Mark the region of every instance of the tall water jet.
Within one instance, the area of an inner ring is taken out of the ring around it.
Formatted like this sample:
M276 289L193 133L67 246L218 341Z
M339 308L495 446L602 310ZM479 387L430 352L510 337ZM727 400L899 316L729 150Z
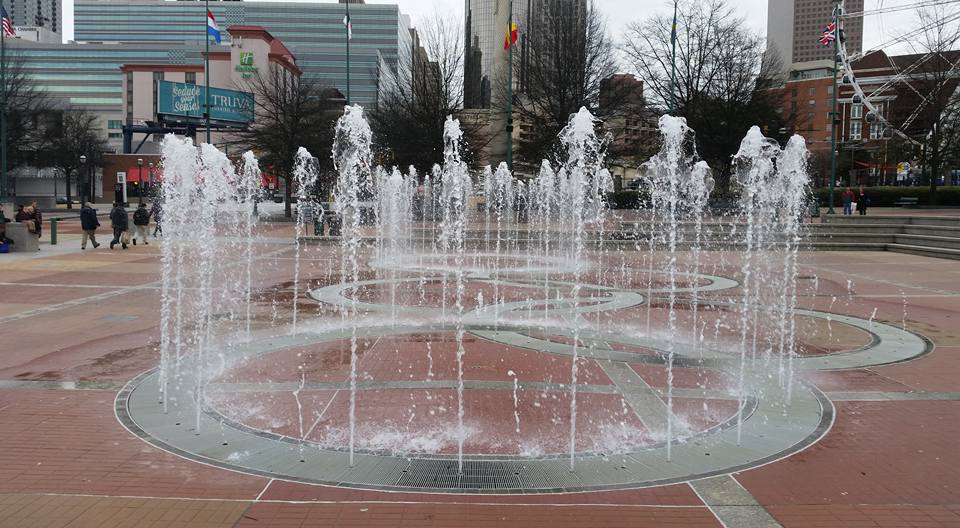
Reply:
M766 339L770 350L774 336L784 334L776 331L791 327L796 298L788 292L796 287L796 251L798 244L800 213L806 200L806 149L802 139L791 139L785 152L775 141L762 135L759 128L754 126L747 133L734 160L735 181L740 188L740 207L746 226L742 268L743 272L743 289L740 307L740 340L741 356L738 388L741 410L738 414L737 429L737 443L741 442L743 416L742 409L745 399L745 368L748 352L751 360L756 360L758 339ZM783 348L789 356L793 355L793 334ZM770 316L770 307L774 302L781 306L776 319ZM786 303L783 298L785 291L789 297ZM779 258L771 258L779 253Z
M185 306L184 285L186 268L184 263L189 247L187 237L189 233L186 215L169 213L164 219L165 240L161 247L161 271L162 285L161 289L160 376L160 392L164 407L164 412L168 412L170 378L178 374L185 346L183 331L183 314ZM196 183L197 150L190 139L167 134L161 143L161 153L164 176L161 186L164 208L169 211L184 211L189 209Z
M514 188L514 179L506 163L501 162L494 173L486 175L484 189L487 216L493 215L495 222L495 233L493 287L494 326L498 324L499 316L500 295L499 288L499 270L501 266L502 237L504 222L510 222L515 199Z
M372 133L360 105L347 106L336 124L333 151L334 168L339 174L335 191L337 211L342 220L341 249L341 284L356 283L359 279L362 212L360 202L370 192L371 176L371 149ZM349 460L350 466L354 463L356 416L357 370L357 292L353 291L347 309L341 311L342 319L350 321L351 333L350 344Z
M466 217L467 201L472 191L472 183L466 163L462 161L460 151L463 134L458 120L448 117L444 129L444 162L442 168L442 199L443 215L440 238L445 255L453 251L456 283L455 301L456 319L455 323L457 376L457 420L458 472L463 473L463 449L466 433L464 425L464 408L463 393L464 389L463 372L465 351L463 342L465 333L464 322L465 273L464 266Z
M260 191L262 183L262 176L257 158L252 151L245 151L242 157L242 164L238 189L243 202L247 207L247 212L244 216L246 221L242 222L244 239L244 271L245 285L244 289L245 313L245 337L249 340L251 329L251 299L253 288L252 279L253 257L253 245L255 234L255 228L257 224L257 204L260 198Z
M551 244L553 222L559 211L557 176L554 172L548 160L543 160L537 178L531 183L530 200L531 227L539 233L540 243L537 249L540 256L545 259L549 257L554 249ZM548 269L543 272L543 321L545 325L549 317L550 297L550 273Z
M596 225L602 222L606 184L597 181L603 177L602 170L604 155L603 146L595 131L595 118L585 107L572 116L559 136L566 157L559 180L561 200L566 209L567 222L573 234L570 245L571 258L574 265L574 278L570 296L573 336L570 390L570 419L569 442L570 471L575 470L578 370L580 339L582 322L579 313L579 306L585 245L585 230L588 224Z
M378 192L377 199L377 259L381 266L387 268L390 281L391 320L396 323L397 298L396 294L397 282L397 270L409 249L413 216L412 203L415 190L415 171L412 179L404 176L396 167L389 173L378 167L376 171L377 188Z
M294 181L296 185L297 199L297 213L295 225L295 246L293 292L293 308L291 332L296 333L298 321L300 260L301 252L301 239L303 235L304 223L306 219L305 210L316 206L310 199L310 192L318 176L318 172L316 159L304 147L300 147L297 153L294 166Z
M697 162L693 135L684 118L665 115L658 120L663 143L660 152L644 165L651 202L657 204L653 209L652 224L662 226L665 240L667 285L668 295L667 305L668 311L666 349L667 404L666 409L666 456L669 461L672 456L673 428L674 421L673 396L675 348L678 337L677 310L678 247L685 242L685 232L681 231L681 222L690 217L696 218L696 239L695 244L699 244L699 233L703 212L712 183L709 167L703 162ZM648 307L653 304L653 299L647 298ZM698 300L693 299L694 306Z

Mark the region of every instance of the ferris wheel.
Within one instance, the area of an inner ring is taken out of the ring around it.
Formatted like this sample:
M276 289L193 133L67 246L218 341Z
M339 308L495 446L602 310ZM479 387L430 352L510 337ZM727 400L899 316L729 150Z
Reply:
M888 6L884 6L884 0L876 0L876 7L868 10L865 3L863 11L846 12L844 0L840 0L835 8L834 19L838 31L836 40L837 63L843 73L842 84L853 89L852 103L861 104L866 108L865 119L868 124L879 123L883 126L885 134L895 135L914 145L922 144L915 137L907 133L926 106L931 103L927 95L922 93L910 82L921 69L937 53L928 53L918 54L916 60L907 65L900 65L894 68L894 73L882 84L867 94L854 74L853 63L865 56L864 52L850 53L846 48L846 40L843 35L843 22L854 17L873 17L898 16L912 10L951 5L960 5L960 0L918 0L910 3ZM895 124L891 122L878 106L877 101L888 96L901 87L916 93L918 102L901 124ZM933 29L935 25L947 25L953 23L960 23L960 9L924 24L906 33L887 40L874 47L874 50L882 50L898 44L907 43ZM949 62L949 71L943 78L951 79L955 72L960 73L960 58ZM960 94L954 93L952 97L960 97Z

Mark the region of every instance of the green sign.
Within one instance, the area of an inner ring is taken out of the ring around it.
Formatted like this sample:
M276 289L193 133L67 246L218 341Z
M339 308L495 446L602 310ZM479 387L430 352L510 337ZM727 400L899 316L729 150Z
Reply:
M251 52L240 52L240 64L235 67L235 71L241 73L243 78L250 78L258 71L254 63L254 54Z
M157 113L169 122L202 123L204 119L205 87L201 85L178 83L160 80L157 86ZM254 119L254 97L252 93L210 87L209 103L210 107L210 120L217 123L230 124L250 124Z

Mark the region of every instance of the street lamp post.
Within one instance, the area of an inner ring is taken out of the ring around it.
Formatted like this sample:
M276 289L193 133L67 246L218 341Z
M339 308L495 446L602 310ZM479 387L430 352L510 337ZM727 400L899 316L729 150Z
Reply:
M81 202L90 202L89 181L89 174L86 167L87 157L84 155L80 155L79 160L81 165L81 169L83 179L81 195Z
M142 157L137 159L138 173L138 200L141 205L143 203L142 186L142 171L143 161Z
M154 163L149 161L148 166L148 183L151 197L155 202L155 195L153 178L154 172Z

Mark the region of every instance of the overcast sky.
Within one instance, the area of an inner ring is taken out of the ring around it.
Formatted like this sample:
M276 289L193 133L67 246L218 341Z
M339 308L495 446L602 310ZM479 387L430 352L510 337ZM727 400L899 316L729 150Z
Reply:
M596 4L606 16L613 32L619 38L623 30L629 22L643 19L657 12L668 13L672 12L672 0L595 0ZM913 14L910 10L880 15L868 16L865 20L864 44L866 50L888 41L894 36L905 32L916 23ZM436 12L447 13L453 12L462 17L464 0L365 0L369 3L399 3L401 11L411 16L415 24L425 17L432 17ZM765 36L767 13L767 0L729 0L753 30ZM64 31L66 39L73 39L73 0L63 0L64 14ZM898 5L910 5L918 0L865 0L866 8L868 12L880 6L887 8ZM901 48L894 52L903 52Z

